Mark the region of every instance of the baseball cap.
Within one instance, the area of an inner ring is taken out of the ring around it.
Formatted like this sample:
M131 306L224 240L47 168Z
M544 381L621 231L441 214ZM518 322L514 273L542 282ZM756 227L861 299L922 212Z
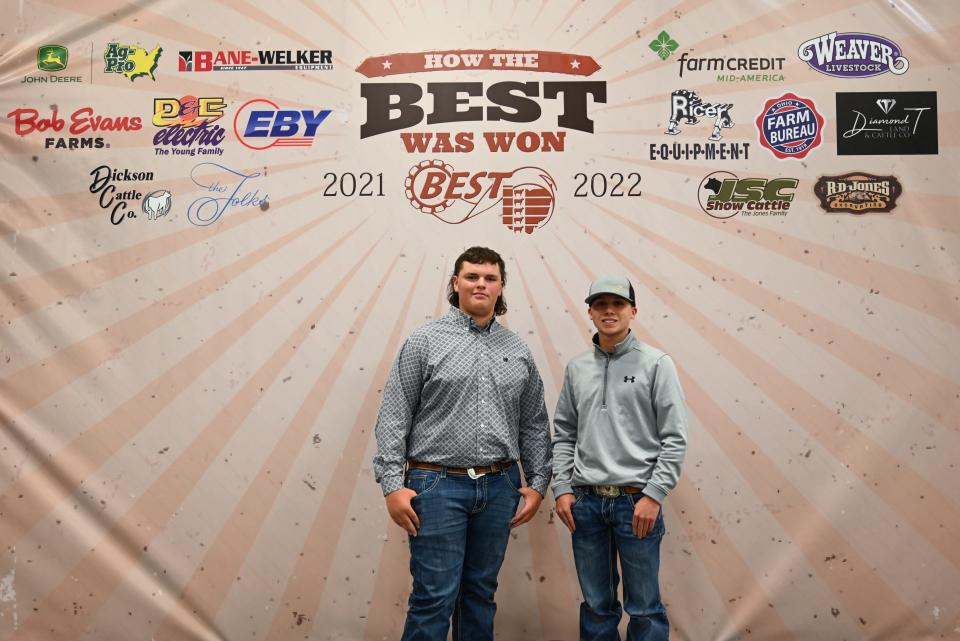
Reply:
M588 305L596 298L604 294L612 294L628 300L632 306L636 306L635 301L635 294L633 286L626 277L614 275L602 275L591 284L589 294L585 301Z

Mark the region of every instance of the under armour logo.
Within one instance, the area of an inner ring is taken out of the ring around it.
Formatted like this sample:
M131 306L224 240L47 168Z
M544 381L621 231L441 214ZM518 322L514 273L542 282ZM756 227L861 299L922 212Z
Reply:
M633 383L636 380L634 376L624 376L624 383L629 382Z

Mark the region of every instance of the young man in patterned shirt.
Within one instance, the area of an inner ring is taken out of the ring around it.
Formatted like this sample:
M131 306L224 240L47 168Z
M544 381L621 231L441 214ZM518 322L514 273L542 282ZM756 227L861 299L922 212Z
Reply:
M495 317L507 311L502 291L506 278L504 260L489 248L471 247L457 258L447 291L451 308L446 315L414 331L401 348L387 381L376 427L378 449L374 461L375 478L381 485L390 517L409 534L413 583L402 641L445 641L452 617L454 639L461 641L492 641L497 580L511 529L530 520L538 509L551 477L549 425L543 395L543 385L530 351L524 341L498 323ZM527 487L522 487L518 460L522 465Z

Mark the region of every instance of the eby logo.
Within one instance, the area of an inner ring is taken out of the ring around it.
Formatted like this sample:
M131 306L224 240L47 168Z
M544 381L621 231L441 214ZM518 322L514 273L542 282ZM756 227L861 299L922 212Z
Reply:
M311 146L319 126L332 112L328 110L313 111L307 110L281 110L277 104L267 99L253 99L241 106L234 117L234 131L239 141L248 148L262 150L277 146Z

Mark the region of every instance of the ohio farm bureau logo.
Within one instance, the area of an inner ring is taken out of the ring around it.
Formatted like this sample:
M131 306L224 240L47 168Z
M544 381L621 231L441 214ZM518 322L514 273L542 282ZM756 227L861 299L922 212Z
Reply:
M760 138L760 144L768 149L779 159L795 158L800 160L821 143L824 124L824 120L811 99L802 98L792 93L787 93L779 97L767 100L756 121Z

